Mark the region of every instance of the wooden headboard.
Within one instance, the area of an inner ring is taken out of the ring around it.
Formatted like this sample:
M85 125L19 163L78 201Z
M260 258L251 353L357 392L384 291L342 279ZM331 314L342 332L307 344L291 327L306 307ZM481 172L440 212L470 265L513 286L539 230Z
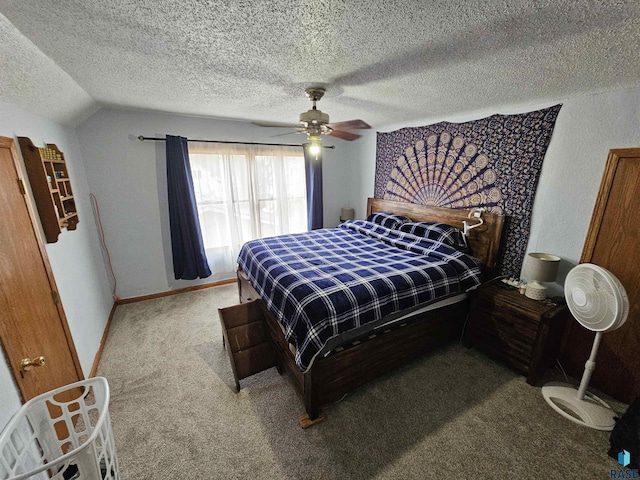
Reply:
M367 205L367 215L378 212L389 212L405 216L414 221L429 222L439 222L454 226L462 230L464 219L474 224L473 220L467 220L470 210L454 209L400 202L373 198L369 198ZM504 222L504 216L483 212L482 217L484 224L470 231L467 238L473 256L481 260L489 274L495 267L498 259Z

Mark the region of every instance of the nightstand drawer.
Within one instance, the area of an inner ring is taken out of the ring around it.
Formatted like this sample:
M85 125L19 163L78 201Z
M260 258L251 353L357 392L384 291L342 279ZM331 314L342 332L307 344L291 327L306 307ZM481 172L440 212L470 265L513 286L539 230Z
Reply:
M550 310L549 306L543 302L531 300L526 297L522 294L519 294L517 290L504 290L494 287L493 291L497 290L497 293L490 295L484 295L477 298L477 303L491 310L498 310L507 311L523 319L527 319L535 323Z
M495 338L485 337L483 339L483 335L478 335L478 342L480 350L500 359L508 365L525 374L529 373L529 366L531 362L531 358L525 358L521 352L515 352L510 349L503 343L498 342ZM478 330L473 333L478 334Z
M474 338L474 344L480 349L492 355L500 358L507 363L520 371L524 373L528 373L531 360L532 349L515 342L511 338L498 336L479 328L475 328L469 332Z
M521 336L530 343L536 338L538 327L538 322L533 322L528 318L519 316L517 312L513 312L509 310L492 308L487 302L479 301L474 304L471 313L471 319L482 318L482 323L487 324L487 328L492 328L498 331L502 331Z

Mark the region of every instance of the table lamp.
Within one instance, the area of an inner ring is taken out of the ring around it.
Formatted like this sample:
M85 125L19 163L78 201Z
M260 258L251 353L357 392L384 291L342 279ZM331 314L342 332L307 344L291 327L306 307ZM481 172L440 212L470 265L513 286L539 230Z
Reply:
M529 253L525 260L525 264L523 270L522 277L528 281L525 291L525 296L535 300L544 300L546 297L546 286L541 283L547 282L554 282L556 278L560 261L560 257L544 253Z

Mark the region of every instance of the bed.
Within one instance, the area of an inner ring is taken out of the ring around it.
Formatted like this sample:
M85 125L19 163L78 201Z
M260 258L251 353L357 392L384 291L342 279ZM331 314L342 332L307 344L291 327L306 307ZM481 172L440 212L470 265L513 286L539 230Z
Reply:
M337 401L350 391L442 344L460 336L469 306L467 290L491 278L498 256L504 217L484 212L481 225L469 231L465 240L472 257L444 242L425 241L412 230L398 231L399 226L380 225L364 221L345 222L337 228L250 242L244 245L239 257L238 284L241 302L258 299L261 304L277 359L278 371L287 370L303 397L306 413L300 420L303 427L311 424L320 417L322 407ZM471 222L468 210L456 210L397 202L370 198L368 202L367 217L380 212L391 212L416 222L438 222L462 229L464 221ZM308 266L313 272L313 279L307 282L302 274ZM339 249L340 256L333 262L331 249ZM309 252L296 243L299 238L304 240ZM299 295L302 290L316 290L308 295ZM359 297L358 303L352 300L355 294ZM393 264L398 270L389 271Z

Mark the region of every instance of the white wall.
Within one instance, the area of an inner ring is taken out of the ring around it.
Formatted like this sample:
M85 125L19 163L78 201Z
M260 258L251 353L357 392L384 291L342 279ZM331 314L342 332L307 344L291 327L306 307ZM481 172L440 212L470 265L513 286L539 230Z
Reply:
M89 182L99 201L107 244L112 258L118 286L118 294L122 299L167 291L229 278L229 274L190 281L174 279L171 252L166 191L165 148L164 142L140 141L135 138L139 135L164 138L166 134L178 135L194 139L212 139L219 140L301 144L306 138L296 134L274 137L283 130L258 127L246 122L216 120L197 117L104 109L100 111L78 128L81 149ZM325 141L325 145L336 144L336 150L324 149L323 165L325 226L337 226L346 180L342 174L344 163L344 148L348 141Z
M532 214L531 232L527 252L539 251L558 255L563 259L558 277L558 283L562 283L569 269L578 263L582 250L609 150L616 148L640 147L640 88L578 97L536 105L520 105L475 112L450 118L426 119L406 125L392 125L379 131L389 131L408 126L428 125L441 121L462 122L486 117L495 113L512 114L536 110L559 103L563 103L543 165ZM374 188L376 148L376 132L371 131L357 147L359 151L352 153L357 162L355 181L348 200L356 206L357 215L362 216L366 210L366 198L373 196ZM552 293L561 293L561 285L556 285Z
M18 152L20 152L16 136L28 136L38 147L48 143L55 143L65 155L76 201L80 222L75 232L63 230L56 243L46 245L46 249L68 322L85 376L89 375L113 302L110 292L110 288L99 245L95 222L88 196L89 190L75 130L58 124L0 101L0 135L15 138ZM3 350L0 354L0 431L21 405L20 397Z

